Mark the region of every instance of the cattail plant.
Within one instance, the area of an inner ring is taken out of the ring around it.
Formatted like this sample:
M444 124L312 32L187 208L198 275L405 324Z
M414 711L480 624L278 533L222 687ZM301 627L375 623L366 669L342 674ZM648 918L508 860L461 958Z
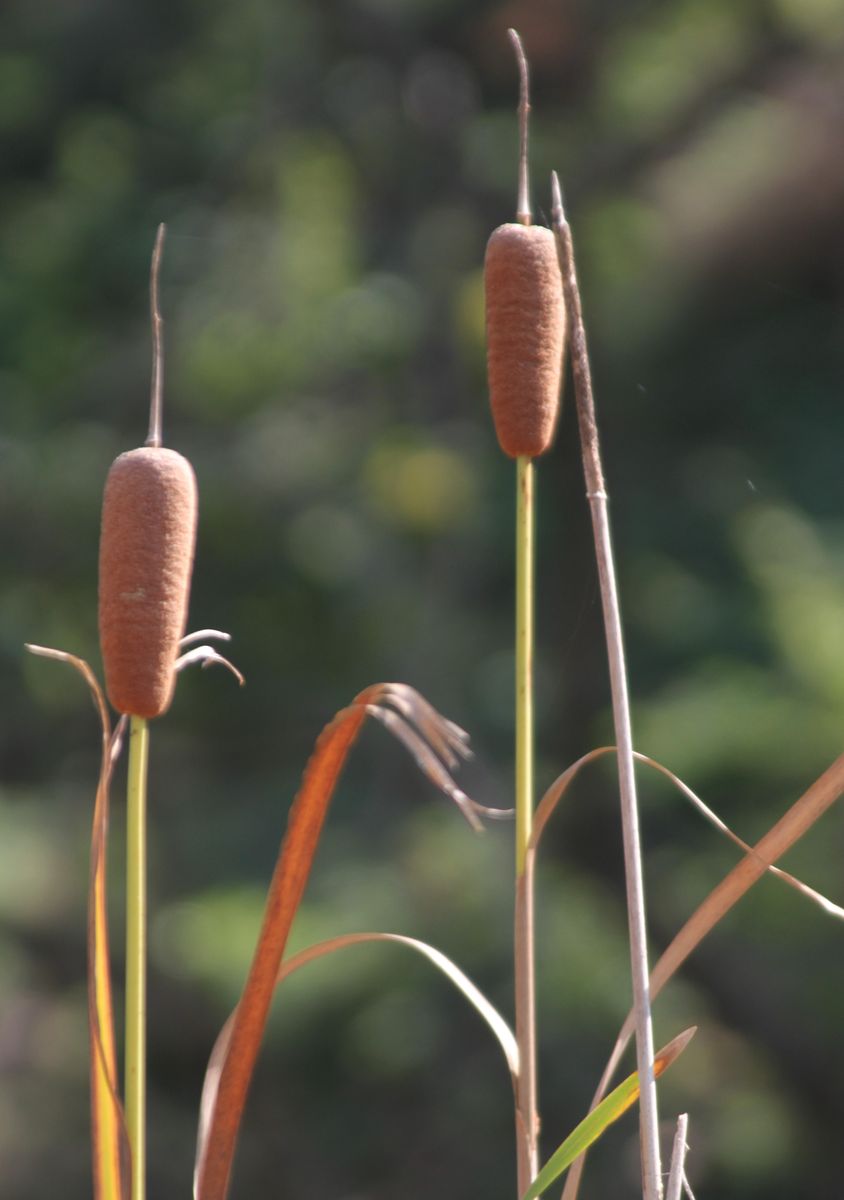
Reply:
M151 269L151 314L153 337L153 365L149 431L145 446L119 455L107 476L103 503L99 564L99 630L108 699L118 712L146 720L159 716L169 707L175 684L175 664L185 630L196 535L197 491L193 467L180 453L162 446L163 353L162 326L158 303L158 280L165 228L162 224L157 233Z
M520 137L516 222L503 224L494 230L487 244L484 269L489 396L497 437L502 450L511 457L531 459L546 452L552 444L558 418L566 329L566 321L557 251L553 232L533 224L529 185L528 126L530 108L528 67L522 44L515 29L508 32L516 53L520 75L519 121Z
M517 32L509 30L520 74L519 117L520 140L516 223L502 225L490 236L485 259L487 350L490 401L500 448L517 461L516 556L516 775L515 782L516 836L514 953L516 1034L521 1059L516 1096L516 1132L519 1195L523 1195L537 1174L539 1118L537 1108L533 905L532 878L528 858L533 812L533 651L534 503L533 458L549 448L557 424L566 324L558 260L553 233L532 224L528 172L529 79L527 61Z
M103 501L99 567L99 627L108 698L116 709L130 718L127 802L125 1111L130 1149L133 1200L145 1200L146 924L146 784L148 753L148 721L168 709L175 685L177 657L185 628L196 533L197 493L194 473L186 458L162 445L163 350L158 283L165 228L161 224L156 237L150 275L150 296L153 354L149 432L145 446L120 455L109 470Z

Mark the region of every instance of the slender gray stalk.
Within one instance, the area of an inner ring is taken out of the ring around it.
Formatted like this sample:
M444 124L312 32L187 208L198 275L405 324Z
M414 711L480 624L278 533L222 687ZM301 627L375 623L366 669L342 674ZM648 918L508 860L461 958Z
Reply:
M528 138L530 105L529 94L529 70L527 60L521 40L516 30L511 28L507 32L516 55L520 81L520 88L518 112L519 120L519 149L518 192L516 218L517 222L529 226L533 222L530 198Z
M637 1065L641 1083L640 1116L640 1142L644 1200L661 1200L662 1193L656 1088L653 1072L654 1049L650 1000L644 891L627 678L616 577L611 542L606 492L601 461L587 344L577 281L570 227L564 213L557 173L552 175L552 222L557 241L565 300L570 329L572 370L584 469L594 537L608 655L618 761L633 994L636 1023Z
M520 457L517 461L516 580L516 770L515 775L516 831L515 923L514 934L515 1024L520 1059L515 1089L518 1196L522 1197L538 1173L538 1141L539 1127L537 1085L534 938L533 867L534 855L528 852L532 831L534 796L533 687L534 535L534 472L532 459Z
M672 1152L671 1162L665 1200L680 1200L683 1187L685 1162L687 1147L688 1114L681 1114L678 1118Z
M150 311L152 334L152 370L149 426L148 435L145 445L153 447L161 447L162 441L163 371L164 367L163 334L163 321L160 313L159 292L159 277L166 227L162 222L158 227L152 256L150 276Z

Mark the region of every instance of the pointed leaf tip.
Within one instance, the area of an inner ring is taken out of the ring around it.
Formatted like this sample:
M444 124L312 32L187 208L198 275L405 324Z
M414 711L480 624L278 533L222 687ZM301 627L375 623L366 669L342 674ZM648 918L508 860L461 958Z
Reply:
M658 1077L682 1054L698 1030L698 1026L692 1026L679 1034L656 1054L654 1060L654 1074Z
M617 1087L587 1115L558 1148L539 1173L522 1200L537 1200L582 1153L613 1123L618 1119L638 1100L640 1093L639 1072L634 1072ZM658 1078L679 1056L697 1031L697 1027L691 1027L677 1036L655 1054L653 1067L654 1075Z

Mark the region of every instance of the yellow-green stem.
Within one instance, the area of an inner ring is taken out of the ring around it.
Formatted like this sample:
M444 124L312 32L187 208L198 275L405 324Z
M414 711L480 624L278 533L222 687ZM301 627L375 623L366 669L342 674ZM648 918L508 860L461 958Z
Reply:
M518 1194L523 1195L537 1174L539 1125L537 1099L533 895L533 853L528 851L533 819L533 597L534 556L533 535L534 511L532 459L521 457L517 461L516 610L516 847L514 953L516 1037L519 1051L519 1069L516 1084L516 1119Z
M517 462L516 598L516 766L515 787L516 809L516 872L519 876L524 872L527 849L532 827L533 805L533 567L534 554L533 533L534 514L533 495L533 460L526 457L518 457Z
M148 725L145 719L133 716L130 723L127 805L126 938L125 1048L125 1108L128 1134L132 1155L132 1200L145 1200L146 1122L146 996L147 922L146 879L147 871L146 807L148 747Z

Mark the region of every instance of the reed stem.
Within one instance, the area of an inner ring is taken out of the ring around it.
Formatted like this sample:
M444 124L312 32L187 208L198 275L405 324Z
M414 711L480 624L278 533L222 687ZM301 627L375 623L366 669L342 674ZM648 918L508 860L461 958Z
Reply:
M681 1114L678 1118L673 1146L665 1200L681 1200L684 1180L685 1161L687 1149L688 1114Z
M519 1070L516 1093L517 1151L519 1196L523 1195L538 1172L538 1114L537 1109L533 881L532 858L528 853L533 817L533 699L534 471L532 459L523 456L517 459L516 554L516 765L515 773L516 843L514 958L516 1036L519 1049Z
M601 460L588 351L570 229L564 212L558 177L552 174L552 222L557 241L566 307L571 327L571 360L587 496L590 508L605 627L618 760L633 998L636 1021L637 1066L641 1083L640 1116L640 1143L644 1200L661 1200L662 1192L656 1085L653 1070L654 1051L650 994L644 890L627 677L616 575L610 533L607 496Z
M132 1200L145 1200L146 1127L146 989L147 957L147 905L146 888L147 866L146 809L148 748L148 725L145 719L132 715L130 723L127 801L126 940L125 1039L125 1107L128 1135L132 1158Z

